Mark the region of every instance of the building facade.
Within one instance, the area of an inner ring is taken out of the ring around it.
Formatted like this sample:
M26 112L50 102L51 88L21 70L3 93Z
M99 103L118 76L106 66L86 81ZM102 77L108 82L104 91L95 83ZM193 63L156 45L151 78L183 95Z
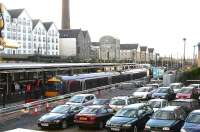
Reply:
M25 9L16 9L8 10L6 9L3 14L5 22L5 26L3 32L4 37L13 43L17 44L18 48L15 49L7 48L4 49L3 54L39 54L37 53L44 55L59 55L59 34L57 29L54 23L50 24L53 25L47 30L44 25L40 20L33 20ZM53 32L55 36L51 36L49 32ZM49 38L54 41L50 43L47 38ZM48 46L50 47L48 50Z
M101 36L99 43L100 41L100 59L104 61L110 61L114 60L119 61L120 57L120 40L115 38L111 36L103 36L102 38Z
M91 46L90 47L90 53L91 59L96 61L97 63L99 61L100 57L100 42L92 42Z
M120 44L120 60L123 61L136 62L137 58L137 56L138 44Z

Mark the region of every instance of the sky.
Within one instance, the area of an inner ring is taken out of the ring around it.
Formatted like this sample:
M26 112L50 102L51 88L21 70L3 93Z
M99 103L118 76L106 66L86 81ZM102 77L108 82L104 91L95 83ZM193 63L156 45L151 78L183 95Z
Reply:
M90 34L92 41L99 41L100 37L107 35L111 35L119 39L122 44L127 43L137 43L142 46L146 46L150 48L154 48L156 52L161 54L161 56L166 56L173 55L173 57L182 57L184 47L183 38L186 38L186 56L192 58L193 56L193 46L198 44L200 41L200 0L70 0L71 29L79 29L88 30ZM54 21L59 29L61 26L61 8L62 0L0 0L6 7L8 9L25 8L32 18L33 19L40 19L43 21Z

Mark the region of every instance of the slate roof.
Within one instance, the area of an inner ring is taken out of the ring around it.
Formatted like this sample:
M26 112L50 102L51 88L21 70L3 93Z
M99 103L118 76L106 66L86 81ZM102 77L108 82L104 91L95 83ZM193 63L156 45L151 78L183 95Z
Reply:
M19 16L25 9L9 9L11 10L7 10L13 19L14 18L18 18Z
M147 49L147 47L145 46L140 46L140 51L146 51Z
M148 52L151 53L154 51L154 48L148 48Z
M43 22L45 29L48 31L51 26L53 23L54 22Z
M92 42L92 46L100 46L100 42Z
M62 29L64 30L59 30L60 38L77 38L81 31L81 29Z
M33 21L32 19L32 23L33 29L34 29L36 25L37 25L40 20L38 19L34 19Z
M120 44L120 49L122 50L126 50L137 49L138 48L138 44Z

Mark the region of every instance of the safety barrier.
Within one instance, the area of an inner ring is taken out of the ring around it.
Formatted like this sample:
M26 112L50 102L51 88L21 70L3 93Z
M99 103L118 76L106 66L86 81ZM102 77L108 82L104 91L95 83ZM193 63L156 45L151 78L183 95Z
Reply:
M63 104L64 101L74 95L78 94L87 93L98 92L99 94L101 90L105 90L108 89L115 87L120 87L118 86L122 83L116 83L118 84L113 84L100 87L89 89L72 93L58 96L50 98L44 99L43 99L36 101L24 104L14 106L0 109L0 122L7 120L9 120L13 118L19 118L22 114L29 113L30 113L31 110L32 115L38 115L41 111L46 112L51 111L49 110L59 104ZM59 101L62 101L62 103L59 103Z

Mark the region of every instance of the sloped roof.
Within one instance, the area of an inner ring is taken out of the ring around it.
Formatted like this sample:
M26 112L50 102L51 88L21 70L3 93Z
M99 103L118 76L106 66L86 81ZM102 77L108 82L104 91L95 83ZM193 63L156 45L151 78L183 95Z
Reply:
M62 29L64 30L59 30L60 38L77 38L81 31L81 29Z
M145 46L140 46L140 51L146 51L147 49L147 47Z
M13 19L14 18L18 18L19 16L25 9L9 9L11 10L7 10Z
M45 29L48 31L51 26L53 23L54 22L43 22Z
M34 19L33 21L32 19L32 23L33 29L34 29L36 25L37 25L40 20L38 19Z
M137 49L138 48L138 44L120 44L120 49L125 50Z
M151 54L154 50L154 48L148 48L148 52L151 52Z
M100 46L100 42L92 42L92 46Z

